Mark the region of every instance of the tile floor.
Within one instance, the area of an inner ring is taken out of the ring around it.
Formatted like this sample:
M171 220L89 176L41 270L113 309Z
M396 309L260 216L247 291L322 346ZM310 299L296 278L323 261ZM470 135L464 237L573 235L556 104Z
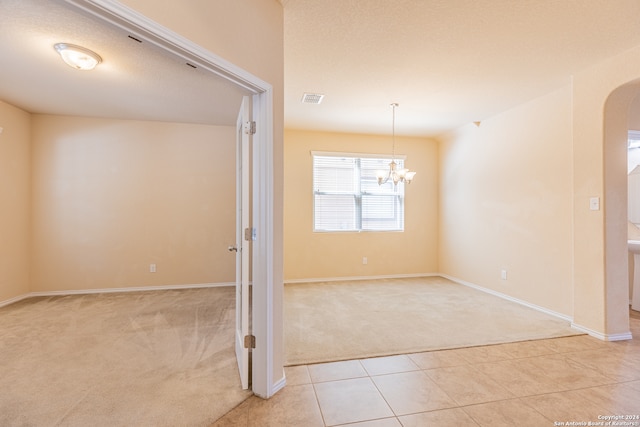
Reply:
M580 336L479 347L290 367L285 368L287 386L268 401L253 396L215 423L215 427L261 427L274 426L311 427L340 426L365 427L480 426L558 426L603 421L602 416L640 416L640 319L631 318L631 327L635 339L621 342L603 342L588 336ZM640 426L640 418L626 420L618 425Z

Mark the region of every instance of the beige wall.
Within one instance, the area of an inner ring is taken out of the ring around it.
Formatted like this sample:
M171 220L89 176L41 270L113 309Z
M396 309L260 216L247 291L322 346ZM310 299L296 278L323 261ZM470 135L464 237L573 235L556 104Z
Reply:
M274 180L275 193L274 208L274 234L275 238L274 259L274 271L276 284L282 282L283 261L282 256L282 241L283 225L282 220L283 156L284 88L284 20L282 6L278 0L183 0L179 2L148 0L122 0L122 3L239 67L253 74L273 86Z
M284 349L281 327L282 322L283 242L283 159L284 69L284 34L282 5L276 0L184 0L179 2L150 0L122 0L123 4L130 7L175 32L272 85L273 89L273 183L275 190L273 201L273 243L271 271L275 287L270 297L272 304L268 311L274 313L273 322L276 327L273 337L274 349ZM273 357L269 377L279 379L283 377L283 351L278 351Z
M235 128L227 127L37 115L33 116L33 181L32 222L33 228L32 291L48 291L233 282L235 278L235 258L226 248L235 242ZM157 263L157 273L149 273L150 263Z
M431 139L396 137L396 153L407 155L406 166L418 172L414 181L406 187L405 218L405 232L367 232L313 233L312 158L310 152L314 151L389 154L391 147L391 136L379 136L291 130L286 130L285 138L285 280L290 281L309 279L434 273L438 271L437 247L438 231L437 207L438 197L438 186L437 143ZM368 257L367 265L362 264L362 257Z
M278 0L181 0L180 2L151 0L121 0L121 2L149 18L207 49L219 56L248 71L277 87L284 77L280 71L283 66L282 56L283 48L283 14L282 7Z
M640 131L640 96L636 96L633 100L629 110L628 123L628 129Z
M20 296L29 292L29 250L30 184L30 115L26 112L0 101L0 127L2 131L0 135L0 302Z
M278 0L185 0L177 2L150 0L122 0L122 3L239 67L253 74L273 86L274 182L275 192L274 207L274 278L276 283L282 283L283 261L283 238L283 201L282 196L283 178L284 50L284 20L282 6ZM276 311L280 311L280 296L276 293L274 302Z
M627 311L628 303L627 276L627 218L626 154L625 145L629 111L632 101L640 92L638 81L640 77L640 46L584 70L574 76L573 111L574 156L574 239L575 323L591 330L611 335L628 333L629 327ZM588 206L589 197L601 197L603 202L601 211L589 211Z
M572 316L572 170L571 87L560 90L483 121L479 127L471 124L448 136L441 144L440 157L440 269L443 273L566 315ZM507 280L501 280L501 269L507 269Z
M273 86L273 134L274 138L273 157L273 184L276 192L273 201L273 264L270 269L275 287L271 296L272 304L269 311L274 313L273 322L276 327L273 337L274 348L279 349L274 356L270 377L277 379L282 378L283 354L284 343L281 329L283 306L283 182L284 62L284 22L282 5L276 0L185 0L178 2L150 0L122 0L123 3L159 23L267 82Z

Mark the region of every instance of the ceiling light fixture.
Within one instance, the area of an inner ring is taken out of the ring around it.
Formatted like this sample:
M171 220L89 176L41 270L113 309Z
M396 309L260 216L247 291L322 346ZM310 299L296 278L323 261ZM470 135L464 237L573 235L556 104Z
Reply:
M55 50L60 54L65 63L73 68L81 70L91 70L97 66L102 61L100 56L94 52L81 46L65 43L58 43L54 45Z
M389 171L377 171L377 180L379 185L382 185L391 179L395 186L399 182L411 183L416 173L405 168L400 169L396 169L397 164L395 161L395 108L400 105L396 103L392 103L391 106L393 111L392 116L392 159L389 165Z

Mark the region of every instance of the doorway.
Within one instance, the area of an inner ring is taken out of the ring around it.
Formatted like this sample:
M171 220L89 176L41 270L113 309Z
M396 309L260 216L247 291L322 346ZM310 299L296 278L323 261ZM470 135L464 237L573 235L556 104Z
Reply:
M108 23L129 30L138 37L169 54L183 59L193 66L209 71L212 77L223 79L226 83L249 93L253 101L253 119L256 123L256 130L253 136L252 156L253 160L252 173L253 190L251 200L256 236L252 252L253 256L250 267L254 288L251 306L254 327L253 334L256 339L256 347L252 354L252 390L258 396L268 398L277 392L285 383L282 365L282 351L273 341L281 341L282 329L273 319L281 319L281 304L273 304L276 297L274 277L277 273L274 267L276 259L274 225L275 220L274 205L274 162L273 89L270 84L207 51L194 43L172 32L132 10L112 3L92 0L67 0L74 6Z
M628 135L632 104L640 93L640 81L634 81L619 87L612 92L606 100L604 112L604 170L605 234L606 310L605 314L607 324L615 327L619 330L629 331L629 263L628 246L627 242L629 234L628 199ZM611 339L631 339L631 332L614 334Z

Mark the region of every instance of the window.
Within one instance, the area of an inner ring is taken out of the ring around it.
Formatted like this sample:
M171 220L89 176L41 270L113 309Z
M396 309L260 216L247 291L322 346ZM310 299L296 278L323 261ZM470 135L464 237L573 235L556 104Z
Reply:
M379 187L376 175L378 170L388 171L391 159L380 156L371 156L358 154L330 153L313 152L314 231L322 232L335 231L404 231L404 183L399 183L396 187L391 180ZM404 159L396 157L397 168L403 168Z

